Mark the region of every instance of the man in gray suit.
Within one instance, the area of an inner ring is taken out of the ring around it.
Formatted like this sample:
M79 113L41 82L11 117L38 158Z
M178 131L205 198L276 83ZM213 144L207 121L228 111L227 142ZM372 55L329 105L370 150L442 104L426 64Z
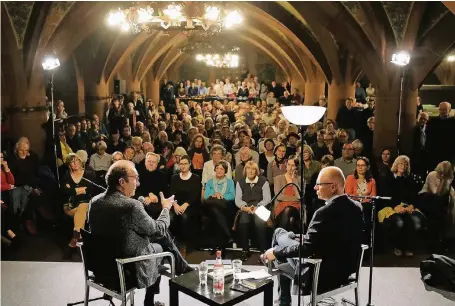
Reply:
M91 199L88 215L88 221L91 232L92 242L95 248L100 245L99 252L103 252L102 245L106 245L109 252L114 252L117 258L121 257L125 258L151 254L166 251L173 253L176 261L176 274L179 275L192 270L179 252L167 230L170 224L169 211L174 201L173 195L166 200L160 191L161 202L163 208L159 217L155 221L147 213L143 203L132 198L139 183L139 177L133 162L122 160L114 163L109 169L106 175L107 191ZM131 277L138 288L147 288L144 305L154 305L154 295L159 293L160 276L159 271L160 260L155 259L136 263ZM99 274L110 273L99 268ZM98 273L94 271L96 278Z

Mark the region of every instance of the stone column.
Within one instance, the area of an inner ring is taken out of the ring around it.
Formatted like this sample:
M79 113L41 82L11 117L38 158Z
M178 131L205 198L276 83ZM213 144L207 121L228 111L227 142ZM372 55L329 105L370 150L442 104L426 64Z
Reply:
M216 77L216 71L214 67L210 67L209 70L208 84L206 84L207 88L208 86L209 88L211 83L215 83Z
M126 86L127 88L127 92L131 93L132 92L140 92L141 90L141 82L139 80L135 79L136 80L128 79L127 82Z
M158 105L159 103L160 98L159 94L160 86L160 81L156 79L155 78L152 71L151 70L147 73L146 78L147 87L146 90L148 97L152 99L152 102Z
M397 150L398 129L400 101L400 88L395 88L389 91L378 91L376 98L375 109L375 127L373 148L376 155L384 147L390 147ZM413 134L412 130L416 123L416 109L415 102L419 92L415 90L404 89L403 94L401 114L401 137L400 154L411 154L413 139Z
M94 82L86 84L86 106L87 114L91 115L93 114L97 114L101 121L107 109L110 101L109 96L109 90L108 86L106 82L102 80L98 83Z
M291 94L295 93L294 92L294 89L298 89L299 90L299 94L302 95L305 91L305 82L302 78L298 77L294 77L296 78L292 78L291 83Z
M31 143L31 149L38 154L38 156L42 157L44 153L45 149L45 137L46 139L45 131L41 125L47 121L47 110L33 110L35 111L22 112L20 111L11 113L9 120L11 124L9 125L11 129L11 134L17 138L22 137L27 137Z
M141 82L141 91L145 97L147 99L149 95L148 96L147 86L147 82L146 78L143 78Z
M305 100L304 104L307 105L312 105L316 102L317 102L320 96L324 94L324 92L325 82L319 82L311 83L307 81L305 84Z
M249 71L253 76L257 76L257 71L256 67L257 61L257 52L256 52L252 50L249 52L247 52L247 67Z
M335 120L339 109L343 106L345 102L347 97L353 97L355 92L355 85L347 83L343 84L337 84L333 81L328 88L328 118L334 120Z

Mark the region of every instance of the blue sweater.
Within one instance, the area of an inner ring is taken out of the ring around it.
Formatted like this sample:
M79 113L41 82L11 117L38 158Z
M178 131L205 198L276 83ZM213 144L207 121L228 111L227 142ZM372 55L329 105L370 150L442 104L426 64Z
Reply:
M234 183L232 179L226 178L227 180L227 187L226 191L223 195L223 198L227 200L228 201L233 201L235 198L235 188ZM211 196L215 194L214 181L214 179L210 179L206 184L205 186L204 199L208 199ZM218 184L218 190L222 190L222 184Z

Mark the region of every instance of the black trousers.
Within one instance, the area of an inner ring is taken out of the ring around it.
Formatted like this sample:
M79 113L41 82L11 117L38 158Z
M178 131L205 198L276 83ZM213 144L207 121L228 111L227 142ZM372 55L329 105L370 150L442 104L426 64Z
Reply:
M384 220L384 225L388 228L394 248L401 250L414 251L416 245L417 237L418 232L421 230L422 226L423 217L421 213L414 211L415 212L400 214L396 213Z
M189 206L186 210L182 215L177 215L174 210L171 210L170 215L170 219L171 223L170 230L173 235L178 238L178 240L182 246L186 246L190 243L194 236L195 232L195 227L197 227L197 217L199 212L199 208L195 206Z
M213 234L214 233L221 246L223 246L232 238L231 231L232 224L233 218L234 205L228 201L224 199L208 199L203 201L202 208L202 213L206 216L210 223L208 227L214 230Z
M249 239L253 237L252 232L254 231L256 235L256 238L259 244L260 251L265 251L267 247L266 238L266 223L254 214L250 214L242 211L239 215L238 220L238 225L237 227L239 244L242 249L246 251L249 249ZM253 227L253 231L251 230Z
M277 227L284 229L284 230L293 232L298 233L299 231L299 221L300 219L299 210L292 206L288 206L276 217L277 225Z
M161 276L160 276L153 285L146 288L146 292L144 302L144 306L154 306L154 300L155 294L159 294L160 292L160 286Z

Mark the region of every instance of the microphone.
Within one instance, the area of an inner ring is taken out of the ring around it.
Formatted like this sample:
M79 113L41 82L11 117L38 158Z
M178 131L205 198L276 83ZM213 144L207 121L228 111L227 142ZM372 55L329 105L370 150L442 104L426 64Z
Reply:
M105 191L107 190L106 188L91 181L92 180L87 179L84 177L82 177L82 179L101 189Z
M382 200L392 200L392 197L373 196L362 196L352 195L348 195L348 197L353 198L365 199Z

